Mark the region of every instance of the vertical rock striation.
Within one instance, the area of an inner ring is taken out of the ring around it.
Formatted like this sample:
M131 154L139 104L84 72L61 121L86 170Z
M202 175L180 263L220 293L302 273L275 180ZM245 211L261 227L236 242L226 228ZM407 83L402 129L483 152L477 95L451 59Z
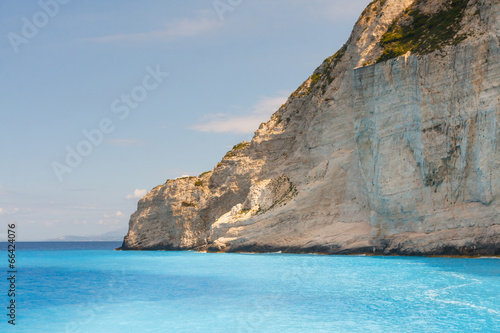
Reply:
M273 116L257 130L251 142L236 145L211 172L199 176L168 181L152 190L139 201L138 208L131 218L122 249L195 249L215 251L268 251L346 253L500 255L500 129L496 121L500 116L500 2L495 0L375 0L365 10L358 20L348 41L335 55L326 59Z

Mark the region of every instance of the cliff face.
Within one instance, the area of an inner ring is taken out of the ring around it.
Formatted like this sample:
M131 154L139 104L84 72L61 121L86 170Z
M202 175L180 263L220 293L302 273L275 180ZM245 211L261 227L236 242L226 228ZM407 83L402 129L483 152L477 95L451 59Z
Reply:
M323 63L270 119L257 130L251 142L236 145L211 172L195 177L168 181L152 190L139 201L138 209L132 216L122 249L195 249L215 251L265 251L351 253L450 254L500 254L500 129L496 122L500 115L500 3L496 0L375 0L365 10L354 27L351 37L342 49Z

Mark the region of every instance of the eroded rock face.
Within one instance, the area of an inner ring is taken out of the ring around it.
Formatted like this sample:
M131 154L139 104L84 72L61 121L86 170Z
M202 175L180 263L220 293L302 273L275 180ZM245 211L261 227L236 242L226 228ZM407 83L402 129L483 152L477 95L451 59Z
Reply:
M170 181L155 188L139 201L138 210L131 217L129 230L122 249L195 249L217 251L274 251L342 253L457 254L470 255L500 254L500 130L497 120L500 116L500 64L499 39L500 5L498 1L472 0L457 13L460 23L437 50L411 53L380 62L381 56L389 54L380 40L395 28L392 23L411 25L414 18L407 18L408 13L423 13L431 18L447 10L448 0L376 0L369 5L356 24L349 40L341 50L326 60L271 118L257 130L251 142L236 145L211 172L195 177ZM392 41L391 48L399 47Z

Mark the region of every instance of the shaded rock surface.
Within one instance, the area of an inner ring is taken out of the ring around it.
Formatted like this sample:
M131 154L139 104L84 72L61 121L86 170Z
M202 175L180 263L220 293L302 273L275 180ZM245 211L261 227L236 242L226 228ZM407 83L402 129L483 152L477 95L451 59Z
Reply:
M236 145L212 171L199 176L168 181L152 190L139 201L137 210L130 219L129 231L123 243L122 249L193 249L215 251L362 253L425 255L500 255L500 130L497 120L500 116L500 63L499 59L500 3L496 0L376 0L371 3L359 18L348 41L341 50L324 61L267 123L261 125L250 142ZM441 17L449 21L451 28L444 34L432 30ZM417 44L432 35L432 44ZM411 36L410 30L422 34Z

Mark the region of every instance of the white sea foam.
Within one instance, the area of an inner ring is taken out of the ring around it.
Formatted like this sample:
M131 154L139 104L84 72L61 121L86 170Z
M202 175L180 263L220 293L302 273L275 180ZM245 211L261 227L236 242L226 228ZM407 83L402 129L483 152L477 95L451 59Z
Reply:
M460 301L446 300L439 299L435 299L435 301L436 301L447 304L451 304L455 305L464 306L480 310L486 311L489 313L493 314L500 315L500 312L486 307L477 305L470 303Z
M473 258L476 259L500 259L500 257L496 256L481 256L483 257Z

